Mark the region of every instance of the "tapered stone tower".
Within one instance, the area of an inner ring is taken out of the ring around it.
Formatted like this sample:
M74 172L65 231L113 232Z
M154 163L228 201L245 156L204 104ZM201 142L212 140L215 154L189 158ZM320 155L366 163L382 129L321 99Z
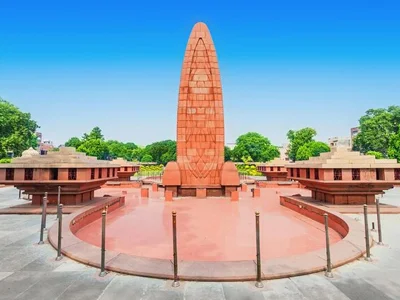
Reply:
M170 162L166 167L163 178L163 184L167 190L172 190L174 195L191 196L198 195L217 196L228 195L239 186L239 176L235 165L231 162L224 163L224 118L222 92L220 73L214 44L207 26L199 21L193 28L186 48L181 75L179 91L177 122L177 162Z

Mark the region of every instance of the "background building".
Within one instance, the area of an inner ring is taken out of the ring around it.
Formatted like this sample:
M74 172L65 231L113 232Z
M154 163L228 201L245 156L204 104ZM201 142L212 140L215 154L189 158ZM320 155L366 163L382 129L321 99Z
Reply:
M351 136L351 140L352 139L359 134L361 130L360 129L359 127L354 127L350 129Z
M39 151L40 155L46 155L48 151L50 151L54 148L53 143L52 141L48 140L42 140L44 141L40 143L39 147Z
M328 139L328 143L331 148L334 147L344 147L351 148L352 146L351 138L349 137L333 137Z
M282 146L278 146L278 147L280 154L280 159L282 160L289 161L288 150L289 144L282 144Z

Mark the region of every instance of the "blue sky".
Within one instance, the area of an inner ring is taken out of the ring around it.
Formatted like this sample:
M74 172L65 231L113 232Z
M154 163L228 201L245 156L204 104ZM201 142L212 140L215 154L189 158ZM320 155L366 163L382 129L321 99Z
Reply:
M107 139L130 141L143 145L157 140L175 139L177 102L180 71L187 40L194 24L201 20L208 25L215 43L221 71L224 98L226 142L232 142L241 134L251 131L257 131L268 137L276 144L285 143L287 130L311 126L317 130L319 139L325 141L332 136L348 136L350 128L357 125L359 117L368 109L400 104L400 1L342 1L182 1L62 1L0 1L0 96L32 114L33 118L40 124L44 137L60 144L72 136L80 136L95 126L99 126Z

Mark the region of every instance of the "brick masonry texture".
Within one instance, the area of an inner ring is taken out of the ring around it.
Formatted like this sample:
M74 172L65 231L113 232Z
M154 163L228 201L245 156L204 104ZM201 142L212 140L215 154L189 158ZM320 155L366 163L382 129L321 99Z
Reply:
M182 185L210 186L215 185L220 185L221 179L221 171L224 161L224 120L222 94L220 75L214 44L207 26L203 23L197 23L191 32L185 53L180 82L178 107L177 128L177 161L181 174Z

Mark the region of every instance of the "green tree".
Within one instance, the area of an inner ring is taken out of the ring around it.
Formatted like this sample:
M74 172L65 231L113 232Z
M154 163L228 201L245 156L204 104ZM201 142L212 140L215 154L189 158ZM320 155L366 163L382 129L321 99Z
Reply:
M108 159L109 155L108 147L106 143L102 140L98 139L88 139L81 144L77 150L77 151L86 153L86 154L90 156L94 156L100 159L105 160L103 159Z
M142 158L141 162L153 162L153 157L149 154L145 154Z
M262 161L266 162L267 161L273 160L275 158L280 157L280 152L278 148L278 147L270 145L262 154Z
M83 142L93 139L104 140L104 137L100 128L98 127L94 127L89 134L84 133L82 140L83 138Z
M111 159L112 158L116 158L120 157L126 159L127 159L128 155L131 151L128 150L124 143L116 141L117 140L108 140L106 142Z
M141 160L145 153L144 150L144 148L140 147L137 148L132 150L130 156L131 154L131 160L134 161L141 161Z
M226 146L224 148L224 159L225 163L227 161L231 161L232 159L232 152L231 148L230 148Z
M320 155L321 153L328 152L330 151L330 147L325 143L317 141L311 141L301 146L298 150L296 154L296 160L300 161L301 160L307 160L311 157L315 157Z
M31 119L31 115L29 113L25 113L21 111L14 105L0 98L0 158L6 157L8 151L13 151L14 156L20 156L22 152L32 146L37 147L37 139L35 133L36 129L39 127L35 121Z
M132 142L127 142L129 143L125 143L125 148L126 146L127 153L125 157L128 161L132 161L133 159L133 151L139 147L134 143Z
M170 151L165 153L161 156L160 161L160 162L162 165L166 165L168 162L172 161L176 161L176 151Z
M313 141L314 136L315 137L316 133L315 129L307 127L297 131L291 130L287 133L287 139L288 137L290 143L289 146L289 159L296 161L297 157L296 159L297 152L301 146Z
M77 149L82 143L82 141L77 137L74 137L70 138L67 142L66 141L64 145L67 147L73 147Z
M236 166L238 170L239 174L244 175L256 176L260 176L263 174L256 170L258 169L257 168L256 165L252 164L246 164L248 163L244 164L240 164L236 165Z
M160 164L165 164L172 160L176 160L176 142L172 140L166 140L162 141L156 142L146 146L144 150L144 154L149 154L152 158L155 163Z
M1 158L0 160L0 164L10 163L11 162L11 158Z
M388 157L388 150L391 137L399 131L400 121L400 106L391 106L386 109L382 108L378 109L371 109L367 110L365 115L361 117L359 121L360 133L355 138L353 142L353 149L365 153L369 151L374 151L382 153L384 157Z
M131 151L139 147L134 143L132 142L128 142L124 144L126 145L125 146L128 151Z
M272 145L269 139L256 132L249 132L238 137L236 141L236 145L232 152L232 159L235 161L249 161L249 156L252 161L257 162L266 161L274 158L279 156L279 151L277 147Z
M379 152L375 151L368 151L366 154L368 155L375 156L376 159L380 159L384 158L383 154Z
M388 153L389 158L397 159L398 162L400 162L400 128L397 133L397 134L392 135L392 136L389 142Z

